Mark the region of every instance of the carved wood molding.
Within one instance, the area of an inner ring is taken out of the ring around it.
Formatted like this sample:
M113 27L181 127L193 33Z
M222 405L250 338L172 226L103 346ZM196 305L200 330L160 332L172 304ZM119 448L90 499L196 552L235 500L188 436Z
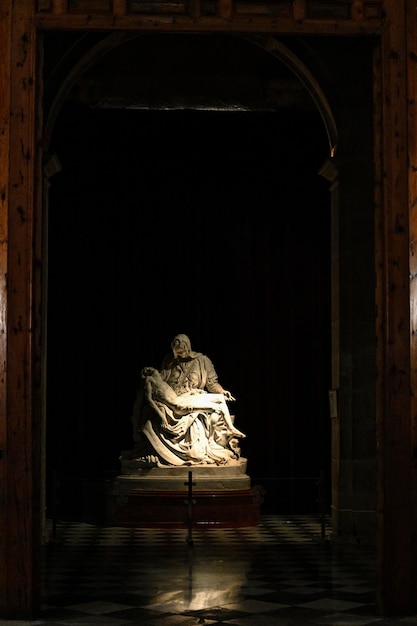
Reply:
M199 31L239 31L278 32L292 34L375 35L381 31L383 15L383 0L36 0L36 23L39 29L79 28L98 29L121 29Z

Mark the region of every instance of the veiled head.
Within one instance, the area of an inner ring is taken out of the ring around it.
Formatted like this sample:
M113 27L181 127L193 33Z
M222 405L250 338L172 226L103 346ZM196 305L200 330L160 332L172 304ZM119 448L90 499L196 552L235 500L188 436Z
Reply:
M191 344L190 340L188 336L184 334L177 334L171 342L171 346L173 353L175 357L185 358L189 356L191 352Z

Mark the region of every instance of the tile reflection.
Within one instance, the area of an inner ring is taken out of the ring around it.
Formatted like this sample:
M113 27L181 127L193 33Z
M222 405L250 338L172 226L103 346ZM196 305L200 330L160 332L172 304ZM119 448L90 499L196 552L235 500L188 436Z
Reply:
M331 625L384 626L397 623L403 626L417 625L417 618L385 620L377 614L375 603L375 559L373 551L360 546L343 547L332 544L330 520L326 520L326 532L323 538L321 521L311 516L284 517L263 516L259 525L252 528L230 529L197 529L191 546L187 541L187 529L179 530L101 527L73 522L59 522L55 542L44 551L43 614L31 626L81 625L136 626L190 626L194 624L248 626ZM0 619L0 626L8 624ZM21 626L17 620L12 626Z
M238 602L241 598L241 590L248 584L247 573L250 569L251 561L247 559L237 560L217 557L209 558L200 554L201 550L194 547L187 550L185 559L181 561L176 560L171 563L168 570L159 568L155 565L147 581L151 588L160 587L159 591L152 596L149 603L145 608L162 611L175 612L199 610Z

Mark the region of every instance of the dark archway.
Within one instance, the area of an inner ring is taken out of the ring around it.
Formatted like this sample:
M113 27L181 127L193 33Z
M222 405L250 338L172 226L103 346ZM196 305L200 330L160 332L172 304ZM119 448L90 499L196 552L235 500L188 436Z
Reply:
M73 74L59 113L51 106L56 118L48 149L58 155L63 170L53 179L49 197L48 418L48 475L56 471L69 490L67 509L85 514L80 483L98 481L118 470L118 451L131 445L130 416L139 371L144 364L158 366L175 332L188 332L195 348L211 354L224 384L237 395L236 413L239 426L249 434L243 450L253 481L266 487L265 506L281 510L309 511L317 507L317 478L323 471L329 475L330 451L327 393L330 386L330 199L326 182L317 173L335 142L335 128L323 125L323 109L318 111L309 91L286 65L256 43L230 36L145 36L127 42L79 75ZM74 502L70 483L79 500Z

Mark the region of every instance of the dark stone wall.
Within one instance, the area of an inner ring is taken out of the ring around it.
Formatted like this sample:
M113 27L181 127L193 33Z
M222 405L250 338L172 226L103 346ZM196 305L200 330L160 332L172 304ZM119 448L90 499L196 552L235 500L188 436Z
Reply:
M331 381L330 184L317 174L329 154L325 128L317 111L293 105L268 111L136 110L95 108L72 96L58 116L50 146L62 163L62 171L51 180L49 230L48 381L48 473L55 471L64 479L98 478L118 470L119 450L132 446L130 418L140 370L145 365L159 366L174 333L186 332L195 350L206 352L214 361L222 384L238 398L233 408L238 426L248 434L241 451L248 459L248 474L266 489L265 510L318 510L318 475L326 477L326 507L330 507L330 424L327 395ZM361 81L352 80L355 58L348 58L337 42L295 40L294 47L320 76L340 125L341 203L341 280L343 284L341 333L343 385L346 375L368 402L367 419L374 418L371 404L373 251L371 232L373 208L368 181L371 102L367 84L369 68L360 67ZM341 392L346 428L363 419ZM338 61L351 68L344 84ZM354 449L343 452L350 462ZM358 219L364 227L358 234Z

